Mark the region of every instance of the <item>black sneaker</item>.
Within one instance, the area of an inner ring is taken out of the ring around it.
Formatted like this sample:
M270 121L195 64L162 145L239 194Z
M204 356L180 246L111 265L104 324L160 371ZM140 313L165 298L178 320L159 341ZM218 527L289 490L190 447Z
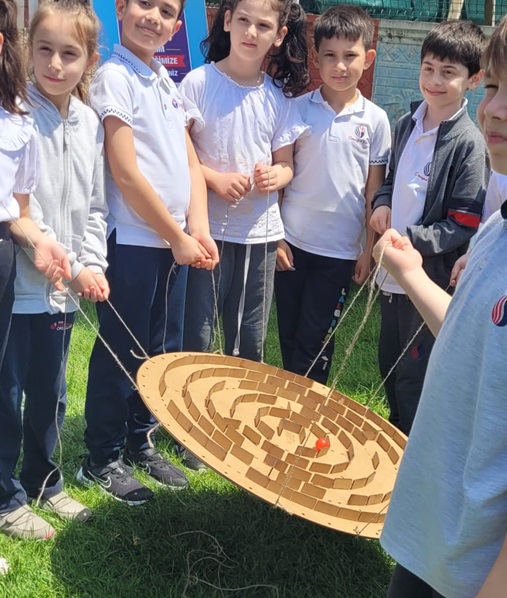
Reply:
M124 452L125 463L131 467L137 466L161 484L174 490L185 489L188 485L188 480L182 471L181 471L169 462L154 448L148 448L137 453L131 453L126 450Z
M177 444L175 449L177 456L181 459L183 463L187 468L200 473L205 471L207 469L207 465L199 459L187 449L184 446Z
M153 497L153 492L133 477L120 456L119 459L103 466L92 466L86 458L76 476L77 480L85 485L90 487L97 484L102 491L109 494L114 498L131 506L135 506L143 504Z

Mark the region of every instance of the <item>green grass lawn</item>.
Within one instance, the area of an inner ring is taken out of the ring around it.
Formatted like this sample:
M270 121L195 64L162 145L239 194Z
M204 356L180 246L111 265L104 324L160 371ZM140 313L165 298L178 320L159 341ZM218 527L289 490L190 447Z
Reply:
M230 596L248 598L379 598L385 596L392 563L376 541L347 536L291 516L242 491L213 472L190 474L191 488L177 494L147 482L156 494L155 501L140 507L127 507L102 494L98 489L82 489L74 480L83 451L83 410L88 358L94 334L84 319L79 318L74 330L69 365L69 406L63 432L63 466L67 492L93 509L94 518L86 523L65 523L44 513L57 529L56 537L48 542L14 541L0 534L0 556L8 560L11 572L0 578L0 598L88 597L93 598L221 598ZM376 347L379 318L376 305L337 384L337 389L366 405L380 384L376 361ZM335 373L365 310L365 298L361 297L338 330L334 369ZM271 319L266 352L266 362L281 365L274 315ZM162 431L158 435L158 446L176 462L169 437ZM382 415L387 415L381 398L375 397L371 406Z

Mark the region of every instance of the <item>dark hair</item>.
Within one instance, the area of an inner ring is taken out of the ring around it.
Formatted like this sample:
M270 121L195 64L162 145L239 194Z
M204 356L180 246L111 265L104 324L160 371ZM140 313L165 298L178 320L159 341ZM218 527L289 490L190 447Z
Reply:
M280 47L272 49L267 56L267 72L278 86L283 88L284 94L288 96L300 94L310 83L307 59L306 14L299 4L289 0L269 0L273 9L279 13L279 28L287 27L287 33ZM228 56L230 52L230 33L224 31L225 12L229 11L233 14L241 0L222 0L208 35L201 44L201 49L207 63L220 61Z
M481 68L481 56L484 49L486 39L480 27L471 21L450 20L438 24L429 32L423 42L421 50L421 63L427 55L432 55L439 60L448 60L454 63L459 63L467 67L469 77L479 72Z
M367 51L373 46L374 28L374 24L373 20L364 9L358 6L344 5L338 5L329 9L315 20L314 27L314 45L318 52L322 39L343 38L355 42L361 39Z
M487 77L493 75L498 78L507 78L507 15L505 15L500 22L494 31L491 37L482 57L482 64L485 69Z
M14 0L0 0L0 31L4 38L2 51L0 57L0 105L7 111L14 114L26 114L19 105L19 100L26 100L26 82L24 64L22 58L22 53L19 45L17 23L17 7Z
M35 12L30 25L28 37L30 53L33 48L33 40L36 29L44 19L51 15L58 13L64 14L66 19L73 24L76 40L85 52L89 59L98 53L98 41L100 29L100 24L96 15L91 7L89 0L45 0ZM86 101L87 97L87 78L85 74L76 86L72 93L78 97L81 101Z
M180 17L184 10L186 4L186 0L180 0L180 9L178 17ZM129 2L129 0L125 0L127 5ZM85 0L83 1L87 1L89 0Z

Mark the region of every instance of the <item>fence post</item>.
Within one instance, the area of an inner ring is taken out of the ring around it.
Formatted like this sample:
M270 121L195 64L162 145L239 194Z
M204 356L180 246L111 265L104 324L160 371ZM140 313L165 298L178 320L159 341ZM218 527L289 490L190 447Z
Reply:
M494 26L495 22L495 0L485 0L485 22L484 24L488 26Z

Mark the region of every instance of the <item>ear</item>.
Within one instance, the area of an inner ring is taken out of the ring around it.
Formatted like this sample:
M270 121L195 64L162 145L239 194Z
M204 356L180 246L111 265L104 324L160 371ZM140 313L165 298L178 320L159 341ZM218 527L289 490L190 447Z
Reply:
M230 28L231 24L232 14L230 10L226 10L225 14L224 15L224 24L223 28L225 32L230 32Z
M115 0L115 4L116 14L118 20L122 20L125 14L127 6L127 0Z
M481 69L479 72L473 75L469 78L468 85L468 89L472 90L476 88L481 82L484 76L484 69Z
M175 24L175 26L174 28L170 39L172 40L172 39L177 33L180 29L182 25L182 20L178 20Z
M96 52L89 58L87 66L87 70L93 68L91 67L95 66L99 59L99 54L100 53Z
M281 46L286 35L289 29L285 26L278 31L277 37L273 45L276 47L280 47Z
M367 51L366 52L365 59L365 63L364 70L366 70L370 68L374 61L376 56L376 51L375 49L371 49Z

